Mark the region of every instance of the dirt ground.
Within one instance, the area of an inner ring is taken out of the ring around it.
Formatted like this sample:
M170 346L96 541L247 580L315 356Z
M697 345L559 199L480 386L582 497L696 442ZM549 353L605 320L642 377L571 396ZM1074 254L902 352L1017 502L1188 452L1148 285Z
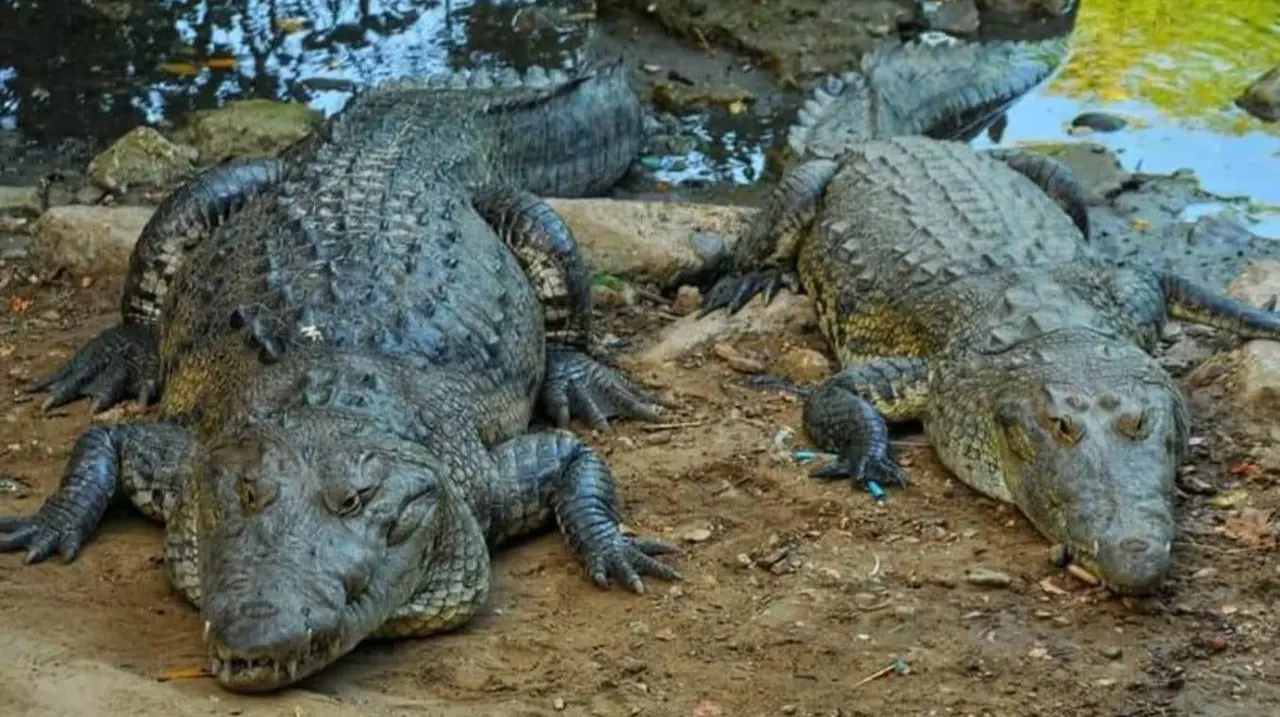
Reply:
M114 511L77 561L23 567L20 555L0 555L0 712L7 714L323 715L462 714L520 715L944 715L1258 715L1280 706L1280 666L1274 642L1280 563L1261 528L1280 497L1270 473L1251 469L1249 428L1208 420L1214 404L1202 402L1191 476L1181 499L1182 531L1173 578L1161 596L1139 602L1118 601L1047 564L1044 541L1012 510L979 497L947 475L920 444L899 448L915 482L882 505L844 483L823 483L769 450L779 429L792 427L803 445L797 402L785 396L741 387L741 377L707 352L660 378L683 406L671 421L691 424L661 431L623 422L613 437L596 437L624 488L629 526L684 543L682 584L651 582L645 596L595 589L553 533L504 550L496 564L496 591L482 616L461 632L422 641L366 644L335 667L281 695L247 698L224 693L210 679L159 680L168 672L201 664L198 617L164 582L159 528L129 510ZM89 419L83 402L46 415L19 387L25 379L51 367L115 318L118 280L85 287L65 278L31 285L31 268L10 262L0 270L10 300L0 319L1 466L15 492L0 495L0 513L30 512L54 489L73 442ZM635 337L637 348L669 316L643 303L609 319L615 334ZM822 347L816 334L745 341L739 347L768 359L792 344ZM999 571L1011 578L1006 587L983 587L965 580L973 566ZM1237 489L1247 491L1251 520L1211 504L1239 505ZM861 682L900 659L908 673Z

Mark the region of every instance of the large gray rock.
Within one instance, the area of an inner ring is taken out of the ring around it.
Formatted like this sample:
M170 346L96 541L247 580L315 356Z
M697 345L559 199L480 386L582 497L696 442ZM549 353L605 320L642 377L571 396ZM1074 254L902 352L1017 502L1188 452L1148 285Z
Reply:
M34 217L40 214L41 208L40 188L33 186L7 186L0 186L0 216Z
M696 237L707 231L720 238L724 247L731 247L745 218L755 210L749 208L712 205L601 199L552 199L547 201L563 216L582 245L585 256L596 272L635 281L661 281L702 265L704 254L699 252ZM154 210L148 207L104 207L72 205L53 209L40 218L34 244L38 246L38 257L51 264L98 272L124 270L140 229Z
M113 192L125 192L131 187L168 188L191 172L197 153L195 148L171 142L153 128L143 126L133 129L92 160L88 168L89 179L94 185Z
M213 163L229 157L260 156L274 156L283 148L307 135L323 123L323 114L300 103L255 99L229 102L224 108L192 112L174 134L175 140L197 147L201 163Z
M1243 92L1235 101L1237 105L1259 119L1270 122L1280 121L1280 64L1262 75Z
M665 286L671 279L704 265L716 248L726 250L732 246L749 216L755 212L753 208L721 205L609 199L547 199L570 226L596 272L620 276L632 281L651 282Z
M146 207L66 205L49 209L36 221L28 250L34 259L49 268L65 268L77 275L123 274L138 236L154 210Z

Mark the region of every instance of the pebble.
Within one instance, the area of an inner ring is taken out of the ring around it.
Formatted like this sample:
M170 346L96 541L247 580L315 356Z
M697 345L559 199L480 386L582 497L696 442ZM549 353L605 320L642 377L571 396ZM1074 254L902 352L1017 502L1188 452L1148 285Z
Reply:
M1235 101L1237 105L1257 118L1265 121L1274 122L1280 121L1280 64L1262 75L1243 92Z
M787 350L774 364L774 372L783 377L801 384L809 384L816 383L826 378L832 371L831 361L822 353L812 349L801 347L797 347Z
M1071 122L1071 128L1085 128L1099 132L1113 132L1124 128L1129 123L1126 119L1109 113L1101 112L1085 112L1075 117Z
M1011 576L1002 572L980 567L972 567L967 570L965 576L965 580L970 584L983 587L1006 588L1012 584L1013 580Z
M637 301L637 293L634 287L624 281L610 281L606 283L597 283L592 285L591 289L593 297L593 303L598 307L605 310L612 310L635 305Z
M700 527L688 530L684 535L684 540L693 543L700 543L709 540L712 536L712 530Z
M671 308L672 313L682 316L692 314L700 308L702 300L701 292L696 286L684 285L679 288Z
M1121 658L1123 654L1123 652L1121 648L1114 646L1103 647L1100 652L1105 657L1112 660L1117 660Z
M563 711L566 706L565 699L557 697L553 701L553 708L557 711Z
M726 363L729 367L738 372L751 374L762 373L766 367L762 361L745 355L731 345L724 343L717 343L713 349L714 353Z

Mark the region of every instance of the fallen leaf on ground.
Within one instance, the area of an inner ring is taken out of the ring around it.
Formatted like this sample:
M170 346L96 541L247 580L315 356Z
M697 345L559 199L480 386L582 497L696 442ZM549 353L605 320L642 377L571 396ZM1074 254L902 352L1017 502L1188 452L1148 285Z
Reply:
M24 314L29 308L32 300L19 296L14 296L9 299L8 304L9 311L15 314Z
M1272 510L1265 510L1246 508L1239 515L1226 518L1224 522L1224 530L1227 535L1243 543L1257 546L1273 536L1270 525Z
M211 677L213 676L202 668L196 667L186 667L182 668L178 668L161 673L157 678L158 681L163 682L182 679L193 679Z

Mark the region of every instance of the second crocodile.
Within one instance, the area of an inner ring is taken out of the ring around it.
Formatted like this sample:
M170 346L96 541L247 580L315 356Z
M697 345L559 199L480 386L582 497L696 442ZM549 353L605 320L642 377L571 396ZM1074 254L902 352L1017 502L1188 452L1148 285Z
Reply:
M653 557L675 547L622 535L614 477L597 452L564 426L574 416L606 428L609 414L655 418L661 403L586 353L591 305L587 271L569 228L532 192L581 193L607 186L627 169L640 138L640 105L628 87L624 63L599 63L570 80L530 70L518 87L493 87L487 76L472 75L455 88L404 82L359 95L318 134L303 141L280 160L244 160L216 166L166 198L142 233L125 283L122 325L107 330L34 388L53 386L51 405L85 394L101 409L128 394L161 396L156 418L92 426L76 442L59 487L33 515L0 518L0 550L26 550L28 564L58 553L72 561L96 529L113 497L126 496L145 514L165 523L164 560L172 584L201 611L210 670L224 687L238 691L276 690L325 668L366 638L426 635L463 625L482 607L490 589L489 548L555 521L594 582L643 590L642 574L676 580L678 571ZM528 431L537 405L562 428Z
M815 303L820 329L837 353L843 369L807 394L803 414L806 431L822 449L838 454L839 461L818 474L905 484L905 475L889 452L886 421L920 420L938 457L960 480L989 497L1014 504L1069 558L1089 570L1119 594L1146 594L1158 588L1170 567L1174 525L1174 478L1187 442L1188 417L1183 395L1151 354L1168 315L1234 330L1244 337L1280 339L1280 316L1241 304L1158 267L1121 266L1099 253L1087 239L1089 227L1079 188L1066 168L1048 158L1016 151L978 152L962 143L921 136L949 121L940 115L877 126L849 113L823 115L843 85L862 95L875 77L896 72L881 69L822 89L791 138L805 160L790 169L735 249L732 270L708 294L703 313L725 306L734 312L755 294L774 291L791 268ZM934 104L964 110L975 83L959 82ZM898 48L878 54L871 62L893 65L920 51ZM818 152L804 143L813 126L828 128Z

